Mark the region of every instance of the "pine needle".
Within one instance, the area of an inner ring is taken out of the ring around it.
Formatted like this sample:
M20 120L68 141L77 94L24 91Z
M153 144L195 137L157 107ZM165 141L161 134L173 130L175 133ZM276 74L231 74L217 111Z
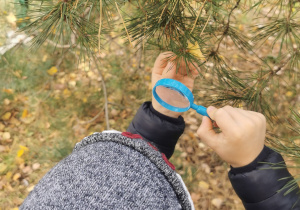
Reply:
M99 24L98 39L98 53L100 54L101 42L101 38L100 35L101 37L102 22L102 6L103 8L102 4L102 0L100 0L100 17Z
M191 30L190 35L192 33L195 27L199 17L202 12L202 10L205 5L207 0L205 0L196 18L193 26Z
M165 10L168 5L168 2L163 9L158 21L158 24L160 22L163 14Z
M128 32L124 21L122 16L118 7L117 2L115 2L117 10L121 18L126 32L128 37L129 43L130 41L130 46L132 46L132 43Z
M171 13L170 15L171 17L175 9L178 2L178 0L177 0Z
M212 14L210 14L202 30L200 34L200 37L202 35L210 19L211 15Z

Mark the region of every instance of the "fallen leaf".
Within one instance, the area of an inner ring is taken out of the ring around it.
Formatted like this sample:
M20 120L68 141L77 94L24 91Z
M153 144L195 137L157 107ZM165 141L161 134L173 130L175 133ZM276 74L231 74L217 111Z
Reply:
M28 115L28 110L26 109L24 109L22 113L21 119L22 118L26 118Z
M112 117L118 116L117 115L121 112L115 109L112 109L111 112L110 112Z
M1 122L0 125L0 131L3 131L5 127Z
M32 169L35 170L39 169L40 167L40 163L35 163L32 165Z
M21 157L24 153L24 152L30 150L26 147L21 145L19 145L19 149L20 148L17 153L17 157Z
M10 100L6 98L4 100L4 104L7 105L9 105L10 104Z
M34 188L36 186L33 185L27 188L28 193L29 192L31 192Z
M211 171L211 170L208 164L204 163L203 164L202 162L201 167L205 172L205 173L209 174Z
M11 137L10 133L8 132L4 132L2 136L3 139L6 140L10 139Z
M66 88L65 90L64 88L63 94L66 98L67 97L71 96L71 91L70 90Z
M58 72L56 71L58 71L56 66L51 67L48 71L47 69L47 73L51 76L52 76Z
M218 198L214 198L214 200L213 198L211 202L212 204L212 205L219 209L220 209L223 203L223 199Z
M10 181L8 180L10 180L12 176L12 172L10 171L8 172L7 172L5 176L6 180Z
M29 166L27 166L23 168L22 171L22 172L26 174L30 174L32 172L32 168Z
M292 91L288 91L287 93L286 91L286 96L289 97L293 96L293 92Z
M196 203L201 197L202 196L198 193L191 193L191 197L194 203Z
M20 173L16 173L13 177L13 180L16 181L21 177L21 174Z
M198 185L200 188L205 190L209 189L209 184L208 183L204 181L200 181Z
M12 115L11 112L7 112L3 115L2 115L1 119L2 117L2 120L6 121L9 120Z
M70 88L74 88L76 85L76 81L72 80L74 81L69 81L68 84Z
M24 153L24 150L20 149L19 151L18 149L17 156L17 157L21 157Z
M9 94L13 94L14 92L14 90L12 89L5 89L4 87L3 92L5 92Z
M186 152L189 153L193 153L194 151L193 147L191 146L190 146L186 148Z

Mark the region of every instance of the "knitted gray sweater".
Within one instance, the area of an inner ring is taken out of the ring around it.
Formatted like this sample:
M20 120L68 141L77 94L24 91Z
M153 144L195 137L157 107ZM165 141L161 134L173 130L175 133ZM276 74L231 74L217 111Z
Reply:
M20 209L152 209L194 209L188 193L179 175L173 170L173 166L169 163L166 157L153 146L138 135L134 135L127 133L96 133L85 138L79 143L77 143L72 154L59 163L40 180L21 206Z

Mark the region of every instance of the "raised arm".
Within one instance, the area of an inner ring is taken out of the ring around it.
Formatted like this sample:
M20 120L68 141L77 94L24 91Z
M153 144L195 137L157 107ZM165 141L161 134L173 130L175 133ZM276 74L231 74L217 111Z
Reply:
M152 97L152 102L146 102L141 106L127 130L128 131L135 134L140 134L145 139L153 144L169 158L172 156L175 146L185 127L185 124L180 112L172 112L163 107ZM172 52L160 53L156 60L152 72L152 88L159 79L168 78L176 79L187 86L191 90L193 89L195 76L197 76L198 72L194 65L190 64L188 69L186 69L186 65L184 61L176 60ZM180 68L176 71L176 66L179 62Z
M298 187L288 194L284 195L287 189L281 190L285 184L293 179L286 168L278 169L271 169L272 164L280 163L281 166L285 164L282 156L264 145L266 129L266 121L264 116L259 113L235 108L227 106L220 109L212 107L208 107L208 113L211 118L215 120L221 131L220 133L216 133L213 129L213 124L209 118L204 117L202 123L197 132L202 141L212 148L220 157L231 165L231 169L229 172L229 178L233 187L247 210L277 210L300 209L299 191Z

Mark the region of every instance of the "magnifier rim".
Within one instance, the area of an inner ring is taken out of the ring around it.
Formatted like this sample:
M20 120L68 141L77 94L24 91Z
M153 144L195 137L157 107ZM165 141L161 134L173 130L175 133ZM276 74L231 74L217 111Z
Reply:
M194 101L194 98L192 93L185 85L178 81L173 79L166 78L158 81L155 85L153 89L153 94L155 99L164 107L172 111L179 112L184 112L190 109ZM189 102L189 106L185 108L181 108L173 106L167 103L160 98L156 92L156 88L159 86L163 86L165 87L174 89L176 91L181 93L182 94L187 98Z

